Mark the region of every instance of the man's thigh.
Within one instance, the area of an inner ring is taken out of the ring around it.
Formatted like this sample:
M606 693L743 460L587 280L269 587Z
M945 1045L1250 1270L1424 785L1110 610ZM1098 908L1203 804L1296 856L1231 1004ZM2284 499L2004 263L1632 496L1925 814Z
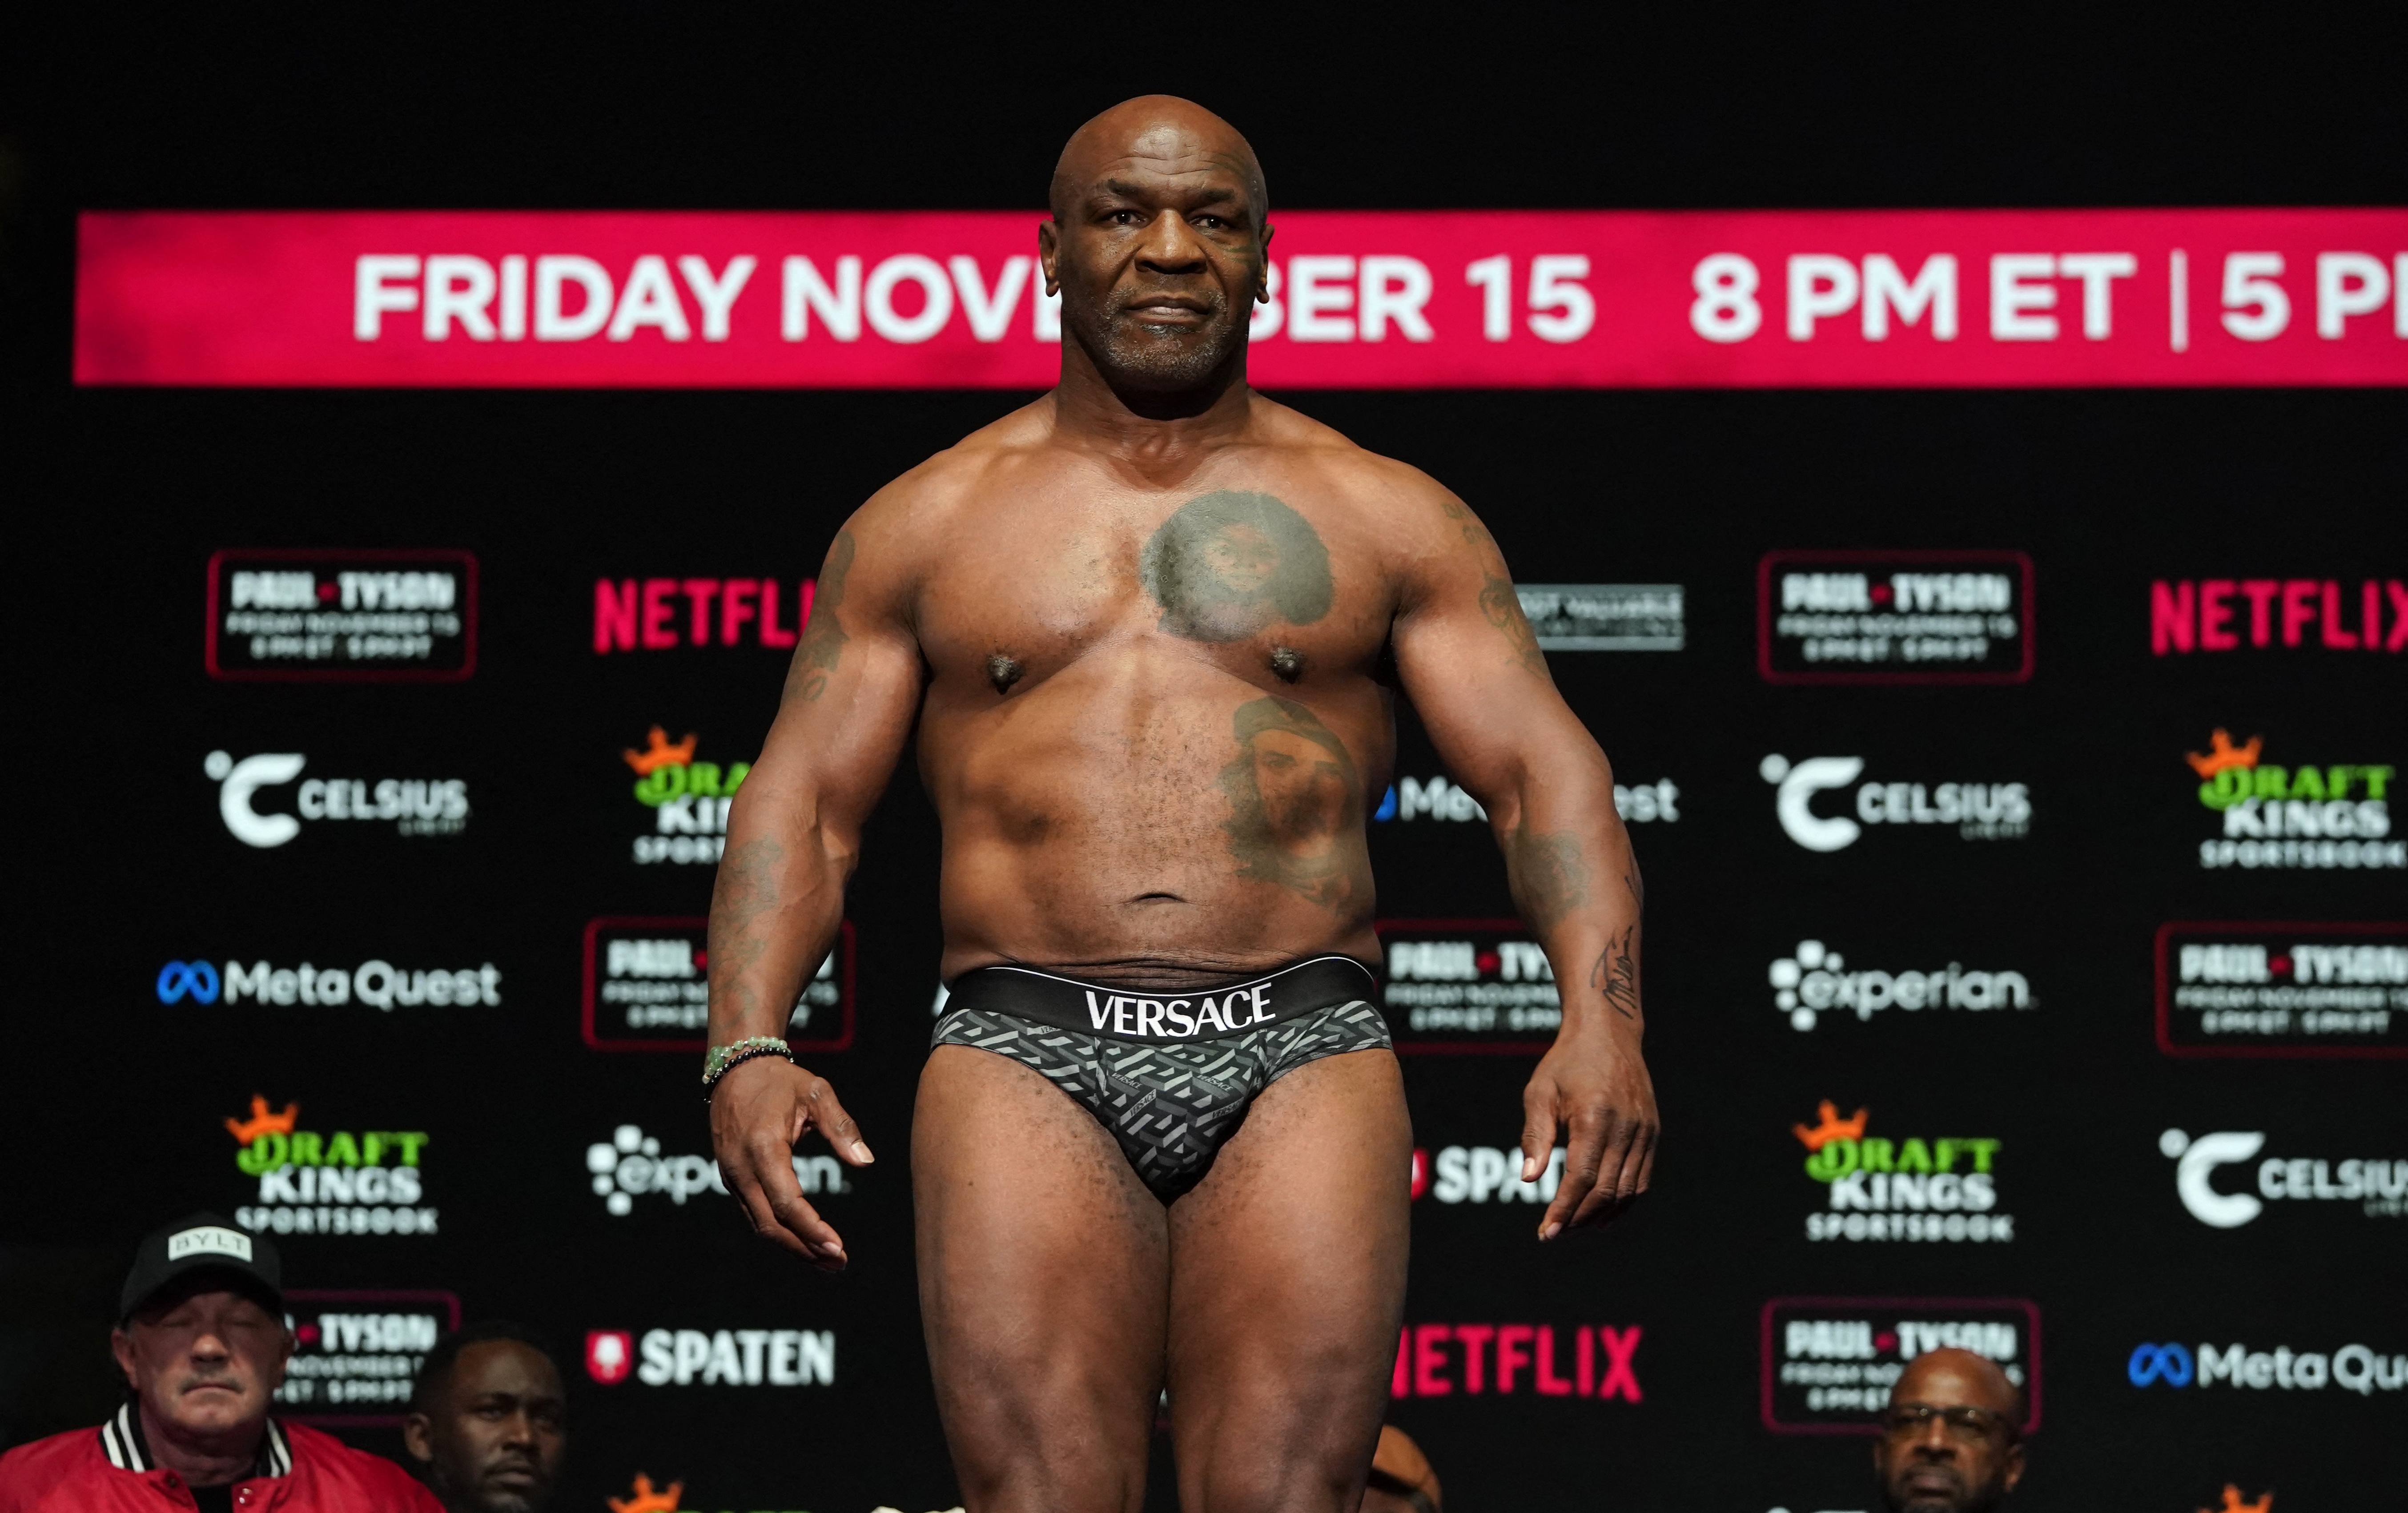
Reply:
M1403 1304L1409 1238L1411 1131L1394 1053L1376 1049L1333 1056L1295 1070L1264 1090L1204 1182L1171 1208L1170 1390L1174 1439L1185 1513L1268 1513L1275 1510L1354 1510L1382 1421Z
M912 1137L912 1171L922 1312L939 1403L968 1506L975 1513L1025 1509L1049 1513L1133 1513L1142 1501L1144 1467L1163 1367L1168 1270L1167 1216L1095 1118L1036 1072L1009 1058L968 1046L939 1045L921 1077Z

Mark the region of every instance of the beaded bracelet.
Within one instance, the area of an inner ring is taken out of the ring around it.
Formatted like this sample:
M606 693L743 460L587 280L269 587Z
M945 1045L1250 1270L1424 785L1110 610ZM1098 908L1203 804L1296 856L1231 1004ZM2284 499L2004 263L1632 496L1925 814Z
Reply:
M791 1048L785 1041L773 1037L756 1036L712 1047L708 1052L702 1080L708 1099L714 1085L728 1070L749 1059L775 1055L793 1062Z

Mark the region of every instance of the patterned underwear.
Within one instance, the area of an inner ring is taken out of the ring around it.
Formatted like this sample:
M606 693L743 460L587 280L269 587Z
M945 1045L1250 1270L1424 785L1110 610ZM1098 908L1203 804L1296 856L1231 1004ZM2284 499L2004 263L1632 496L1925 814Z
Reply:
M1377 985L1369 968L1349 957L1313 958L1273 973L1202 988L1140 994L1018 967L981 967L957 978L935 1030L932 1045L959 1045L1008 1056L1041 1074L1090 1113L1111 1133L1138 1175L1167 1204L1200 1183L1256 1095L1280 1076L1323 1057L1392 1045L1387 1026L1370 1000Z

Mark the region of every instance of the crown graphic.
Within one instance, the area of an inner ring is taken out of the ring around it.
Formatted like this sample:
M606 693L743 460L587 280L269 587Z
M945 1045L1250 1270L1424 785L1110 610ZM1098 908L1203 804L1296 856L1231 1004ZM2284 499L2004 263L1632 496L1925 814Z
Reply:
M638 1472L633 1478L633 1491L627 1498L609 1497L606 1501L614 1513L677 1513L683 1488L682 1481L671 1482L665 1491L656 1491L647 1475Z
M246 1146L262 1134L271 1132L290 1134L297 1119L297 1102L289 1102L280 1113L270 1113L263 1095L254 1094L251 1100L251 1117L247 1120L224 1119L223 1123L238 1143Z
M2198 1513L2271 1513L2273 1496L2271 1490L2254 1501L2243 1501L2237 1486L2228 1483L2223 1490L2223 1501L2221 1510L2200 1509Z
M2218 728L2212 732L2211 753L2205 756L2195 753L2186 754L2186 760L2203 780L2213 779L2216 773L2227 768L2235 767L2254 769L2258 764L2262 746L2262 736L2253 736L2243 747L2235 748L2226 728Z
M1819 1151L1824 1145L1834 1139L1860 1140L1868 1119L1869 1110L1861 1106L1849 1120L1840 1120L1834 1103L1828 1099L1818 1102L1820 1124L1811 1128L1801 1123L1793 1125L1793 1132L1810 1151Z
M673 744L668 742L663 727L655 725L650 728L647 749L639 753L633 749L623 749L623 757L639 776L647 776L660 767L671 765L683 766L692 764L697 742L696 734L691 732L680 742Z

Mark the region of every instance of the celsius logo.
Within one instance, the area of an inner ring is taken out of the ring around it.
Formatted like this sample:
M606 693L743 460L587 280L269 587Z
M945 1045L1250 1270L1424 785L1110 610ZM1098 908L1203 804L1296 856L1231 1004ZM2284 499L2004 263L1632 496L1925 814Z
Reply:
M1964 1242L2011 1242L2014 1237L2014 1216L1991 1212L1998 1201L1993 1167L2002 1142L1995 1138L1909 1138L1898 1141L1865 1134L1870 1111L1860 1107L1851 1118L1841 1119L1831 1100L1818 1104L1818 1125L1793 1124L1793 1134L1810 1152L1803 1167L1808 1177L1827 1188L1828 1211L1808 1214L1805 1232L1809 1240Z
M2216 1131L2193 1137L2179 1129L2167 1129L2158 1139L2162 1155L2176 1161L2176 1191L2184 1206L2201 1222L2218 1229L2239 1228L2259 1217L2267 1201L2352 1201L2360 1203L2366 1217L2398 1217L2408 1212L2408 1160L2352 1159L2334 1163L2325 1160L2270 1158L2258 1162L2258 1193L2219 1191L2211 1182L2217 1168L2257 1160L2267 1142L2263 1131Z
M1856 787L1855 816L1817 814L1811 806L1818 794L1856 783L1866 768L1859 756L1815 756L1794 763L1777 753L1762 759L1758 769L1765 781L1777 785L1776 814L1785 833L1800 846L1814 852L1836 852L1856 842L1865 826L1954 825L1965 840L2018 839L2026 835L2031 813L2027 784L1978 784L1864 783Z
M2408 647L2408 584L2398 579L2362 581L2358 586L2355 628L2347 624L2348 595L2339 580L2287 579L2224 580L2153 581L2150 598L2151 645L2155 656L2237 650L2243 642L2235 622L2235 592L2246 601L2248 646L2263 649L2272 644L2279 603L2280 644L2289 650L2302 646L2308 627L2316 627L2315 645L2328 649L2400 653ZM2387 635L2383 625L2386 598L2392 617Z
M1370 817L1377 822L1422 817L1443 821L1487 821L1487 813L1467 790L1452 784L1442 775L1425 780L1408 777L1390 786ZM1682 792L1669 778L1650 784L1614 785L1617 814L1627 823L1678 822L1682 817L1677 807Z
M2215 728L2207 753L2187 752L2185 760L2200 780L2196 795L2202 807L2222 814L2222 839L2200 842L2200 865L2206 868L2408 868L2408 843L2388 842L2387 785L2397 768L2388 765L2338 764L2290 769L2261 761L2264 739L2258 735L2237 747L2225 728Z
M229 832L248 845L260 848L281 847L300 833L304 820L380 820L393 822L402 836L459 834L465 828L469 810L465 780L386 780L313 779L301 783L294 798L298 814L260 814L252 802L261 790L293 783L308 764L301 754L260 754L236 760L222 749L208 753L203 764L206 776L220 784L219 810Z
M695 1155L663 1156L658 1139L645 1135L636 1124L617 1126L610 1142L590 1145L585 1158L595 1193L604 1198L607 1211L621 1218L632 1213L635 1197L652 1193L666 1194L675 1204L682 1205L688 1198L708 1189L724 1196L727 1192L716 1161ZM850 1191L841 1165L832 1155L792 1155L793 1173L806 1195L838 1194Z
M2180 1344L2142 1343L2133 1349L2127 1361L2127 1379L2137 1389L2160 1384L2177 1390L2196 1384L2203 1391L2221 1382L2238 1390L2323 1390L2329 1383L2368 1397L2408 1388L2408 1355L2385 1355L2356 1342L2332 1351L2295 1352L2286 1345L2272 1351L2252 1351L2238 1343L2220 1348L2202 1342L2196 1353Z
M499 972L490 962L473 970L400 970L380 959L370 959L352 969L319 968L305 960L294 968L275 968L263 959L249 966L229 960L222 974L208 960L170 960L161 968L154 981L155 997L164 1005L189 1000L198 1004L236 1003L247 998L263 1004L344 1005L353 1000L389 1013L397 1005L500 1006Z
M637 803L652 811L653 834L635 836L632 855L637 863L717 864L724 848L727 819L735 795L750 771L750 763L737 762L723 770L720 764L695 760L698 737L691 731L676 743L669 742L663 726L651 727L645 750L623 749L622 759L638 775L632 790Z
M589 1376L601 1385L619 1385L631 1376L646 1386L785 1386L833 1385L837 1341L834 1331L726 1329L715 1331L653 1329L638 1336L629 1330L589 1331L585 1354Z
M271 1112L264 1096L253 1094L249 1118L225 1118L222 1125L237 1143L236 1170L258 1180L258 1203L236 1209L237 1223L256 1232L336 1234L434 1234L437 1228L437 1209L420 1206L424 1189L419 1157L430 1140L426 1131L338 1131L327 1133L297 1129L298 1104L289 1102L280 1112Z
M1922 972L1843 971L1844 958L1817 940L1799 941L1791 956L1773 960L1769 974L1776 1006L1800 1032L1814 1029L1823 1011L1851 1013L1868 1022L1874 1013L1895 1005L1912 1012L1929 1007L1981 1011L2002 1008L2028 1009L2034 1005L2029 985L2021 973L1970 971L1952 960L1943 968Z

